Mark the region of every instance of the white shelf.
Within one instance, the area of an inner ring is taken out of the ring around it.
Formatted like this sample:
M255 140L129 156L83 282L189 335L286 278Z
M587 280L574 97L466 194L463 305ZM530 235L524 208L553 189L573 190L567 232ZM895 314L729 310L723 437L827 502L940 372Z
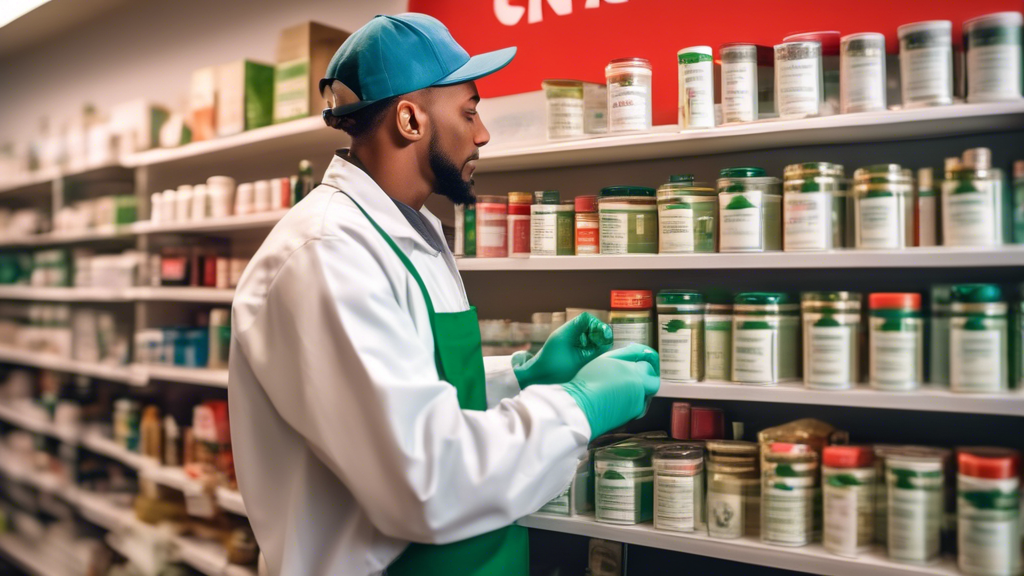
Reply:
M33 576L75 576L75 573L54 562L53 551L40 547L35 546L25 541L22 537L12 534L0 534L0 553L12 561Z
M271 228L286 214L288 210L277 210L275 211L265 212L241 216L233 216L222 218L212 218L196 221L182 222L154 223L150 221L144 221L136 222L131 229L137 234L184 233L212 233L267 228Z
M128 290L130 298L139 301L182 302L193 302L230 304L234 297L235 289L221 289L202 287L139 287Z
M140 366L140 370L146 371L149 380L159 380L223 388L228 387L228 371L211 369L195 368L185 368L173 366L151 365Z
M0 403L0 419L25 430L55 438L69 444L77 444L79 432L77 428L61 427L51 422L30 416L16 407Z
M116 289L89 287L37 287L22 285L0 285L0 299L61 302L123 302L131 300L130 292L125 289Z
M6 178L0 182L0 194L6 194L16 192L28 188L48 183L52 181L60 176L60 171L55 169L43 170L22 174L13 178Z
M243 516L247 516L247 512L240 492L223 487L216 488L216 499L217 503L222 509L235 514Z
M935 564L923 566L896 563L889 560L881 550L875 550L855 559L840 557L827 552L820 544L794 548L776 546L765 544L754 538L727 540L714 539L702 534L675 533L655 530L652 525L621 526L598 523L591 517L561 517L542 514L534 514L517 522L525 527L605 539L630 544L674 551L805 573L835 576L961 576L954 562L947 558Z
M669 398L709 400L723 400L852 407L983 414L1015 416L1024 416L1024 391L1010 391L1000 394L964 394L951 392L948 387L926 386L914 392L891 392L875 390L863 385L850 390L833 391L808 389L801 383L784 383L774 387L746 385L728 382L710 382L674 383L662 382L657 396Z
M859 113L793 120L765 120L752 123L681 132L674 126L656 127L653 133L599 137L577 140L482 148L476 172L488 172L590 165L787 147L832 144L890 141L1012 130L1024 127L1024 100L1017 102L967 104L917 109Z
M136 518L133 510L129 508L118 506L102 495L83 490L75 490L74 502L82 516L88 521L109 531L116 532L121 532L140 523Z
M696 254L655 254L533 257L527 258L459 258L458 264L460 271L553 271L689 269L822 269L879 268L966 268L1024 266L1024 246L1007 245L993 248L937 247L921 247L898 250L848 250L821 252L712 253Z
M96 431L89 431L82 435L80 441L83 447L93 452L116 460L132 468L140 469L159 465L155 460L142 455L136 452L132 452Z
M198 480L188 477L182 467L158 466L140 468L140 472L142 476L158 484L183 492L199 492L203 490L203 484Z
M110 366L96 363L82 362L50 354L37 353L13 348L0 346L0 362L22 365L57 371L83 375L111 381L140 386L145 385L146 381L136 372L127 366Z
M118 227L110 226L89 230L73 232L55 232L19 237L5 238L0 236L0 246L33 247L40 247L54 245L71 244L118 239L129 239L133 237L132 225L123 225Z
M223 576L228 573L239 576L256 576L256 569L229 564L226 551L222 545L212 542L203 541L192 538L176 537L172 540L176 546L177 553L180 560L200 572L209 576Z

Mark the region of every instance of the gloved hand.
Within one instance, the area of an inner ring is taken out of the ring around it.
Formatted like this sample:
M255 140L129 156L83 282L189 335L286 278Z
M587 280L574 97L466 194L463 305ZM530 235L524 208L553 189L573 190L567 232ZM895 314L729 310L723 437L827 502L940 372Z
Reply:
M607 352L582 368L572 380L562 386L579 405L590 423L592 439L642 415L646 409L647 399L657 393L660 386L660 362L657 352L647 346L632 344L626 347Z
M613 342L612 328L588 313L583 313L555 330L549 337L536 356L530 357L528 353L518 352L512 356L513 369L521 388L536 384L558 384L568 382L589 362L608 350Z

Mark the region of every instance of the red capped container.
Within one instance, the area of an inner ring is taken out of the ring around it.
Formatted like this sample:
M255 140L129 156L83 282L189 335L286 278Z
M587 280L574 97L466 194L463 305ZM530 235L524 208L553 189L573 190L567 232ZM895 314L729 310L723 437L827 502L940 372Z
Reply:
M621 348L633 343L654 347L653 332L653 293L649 290L612 290L611 295L611 310L609 314L609 322L613 331L613 348Z
M690 439L690 419L691 408L690 404L686 402L673 402L672 406L671 421L671 437L678 440L686 440Z
M921 295L916 293L873 293L868 297L870 318L869 343L869 382L874 389L889 391L909 391L919 388L923 380L923 363L924 327L921 315Z
M690 435L690 440L720 440L725 438L725 420L723 410L717 408L696 406L691 408L690 413L690 420L691 424Z
M873 465L874 449L870 446L844 446L826 446L822 453L823 506L824 526L824 548L839 556L854 557L870 548L875 538L874 502L877 479L877 471Z
M1020 518L1020 452L1011 449L990 447L969 447L957 449L957 509L958 565L962 573L970 576L1022 574L1022 568L1019 530Z
M912 311L920 311L921 303L921 295L917 293L874 293L869 295L869 308L873 310L880 309L890 309Z
M1005 479L1018 477L1020 473L1020 462L1021 456L1019 452L1013 449L993 447L969 447L957 449L957 456L958 473L964 475L976 478L993 479Z
M597 202L597 196L593 195L577 196L574 201L575 213L575 255L595 255L600 253L600 229Z
M825 467L842 468L865 468L873 466L874 456L874 449L870 446L844 445L840 446L828 446L823 449L823 463Z
M508 197L507 219L508 223L508 245L509 257L520 258L529 258L531 251L531 206L534 195L528 192L509 192Z

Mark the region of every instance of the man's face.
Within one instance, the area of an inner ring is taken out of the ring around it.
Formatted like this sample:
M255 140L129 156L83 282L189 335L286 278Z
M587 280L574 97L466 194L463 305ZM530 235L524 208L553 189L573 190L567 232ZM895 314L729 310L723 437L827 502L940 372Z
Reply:
M434 192L450 199L457 204L475 203L473 191L473 176L479 156L479 148L489 142L489 135L476 110L480 98L473 81L461 84L436 88L430 114L434 129L430 139L429 156L430 165L435 176Z

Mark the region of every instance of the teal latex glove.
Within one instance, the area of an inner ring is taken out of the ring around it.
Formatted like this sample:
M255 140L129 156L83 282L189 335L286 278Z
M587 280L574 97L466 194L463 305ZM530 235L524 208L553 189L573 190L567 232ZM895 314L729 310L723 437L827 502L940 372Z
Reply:
M572 381L562 385L586 415L591 427L591 440L640 416L645 412L649 398L658 392L660 385L660 363L658 355L653 349L639 344L631 344L626 347L610 351L600 356L582 368Z
M558 384L568 382L589 362L610 349L613 339L611 327L588 313L583 313L555 330L547 340L540 351L533 358L527 352L518 352L512 356L512 365L521 388L536 384Z

